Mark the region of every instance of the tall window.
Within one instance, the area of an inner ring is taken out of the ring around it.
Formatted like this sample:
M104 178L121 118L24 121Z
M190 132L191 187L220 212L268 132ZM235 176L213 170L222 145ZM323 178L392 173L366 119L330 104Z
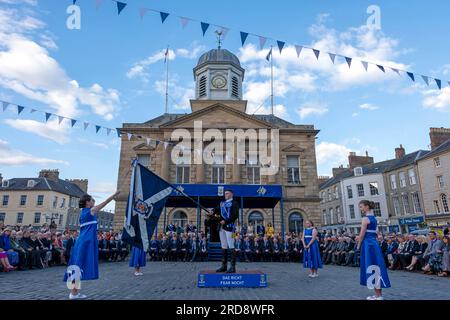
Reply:
M354 174L355 176L359 176L363 175L363 171L362 167L358 167L354 168Z
M358 197L364 197L364 185L362 184L358 184L356 185L357 187Z
M355 209L353 204L352 204L350 205L349 206L350 218L353 219L355 219Z
M403 194L402 196L402 200L403 204L404 213L407 214L411 213L409 201L409 198L407 194Z
M64 198L63 197L60 208L64 208L65 207L65 203L66 199Z
M370 188L370 192L372 196L379 195L379 191L378 184L377 182L370 182L369 184Z
M396 180L396 176L397 175L393 174L391 176L390 174L390 179L391 189L396 189L397 187Z
M294 232L298 234L299 233L303 231L303 219L301 214L297 212L294 212L290 214L289 219L289 232Z
M373 211L375 216L381 217L382 213L381 211L381 207L379 202L375 202L374 204L374 208Z
M232 91L232 96L239 98L239 82L237 77L235 76L233 76L232 79L231 87Z
M198 96L201 97L206 97L207 92L206 85L207 85L206 76L202 75L199 80L198 91Z
M332 208L330 208L329 211L330 220L330 224L334 224L334 212Z
M329 224L327 222L327 211L325 210L323 210L322 215L323 224L325 225Z
M249 184L261 184L260 170L260 166L258 157L251 157L249 154L247 162L247 180Z
M440 164L440 159L441 158L437 157L433 159L435 160L434 161L435 167L440 167L441 163Z
M397 216L401 214L401 210L400 206L399 199L398 197L394 197L392 198L393 200L394 210L394 214Z
M447 196L445 194L441 194L441 200L443 209L445 213L446 213L450 212L449 207Z
M406 179L405 174L403 171L399 173L399 177L400 185L401 188L406 187Z
M6 217L6 213L5 212L1 212L0 215L0 222L4 222Z
M56 208L57 207L58 197L56 196L54 196L53 204L53 208Z
M264 223L264 219L263 215L259 212L258 211L255 211L251 212L248 218L249 225L251 223L252 223L254 227L254 232L256 232L258 226L262 226Z
M190 167L186 165L177 165L176 170L176 177L177 183L186 184L190 182Z
M418 182L416 182L415 170L412 168L408 170L409 181L410 185L414 185Z
M188 221L187 216L184 212L180 211L176 211L173 216L172 222L175 224L178 224L178 226L184 228Z
M2 204L3 206L7 206L9 201L9 195L3 195Z
M21 206L25 206L26 204L27 196L25 195L21 195L20 198L20 204Z
M438 176L437 177L437 183L439 188L444 188L445 184L444 185L444 180L442 175Z
M34 224L40 224L41 218L41 214L40 212L36 212L34 215Z
M38 195L37 198L37 206L42 206L44 201L44 195Z
M437 200L432 201L434 202L435 213L436 212L438 214L441 212L440 209L439 201Z
M422 211L420 199L418 192L413 192L412 195L414 210L415 213L422 213Z
M300 174L299 157L297 156L287 156L287 163L288 183L295 184L299 184L301 180Z
M349 199L352 199L353 197L352 186L348 185L350 186L347 186L347 194Z
M211 176L212 180L211 184L224 184L225 182L225 167L222 155L214 155L214 161L212 167L212 174Z
M337 223L341 223L343 220L343 216L342 218L341 213L340 206L337 206L336 209L336 217Z
M337 186L334 186L334 195L335 199L339 199L339 195L338 188Z
M143 166L148 168L150 165L150 155L146 154L139 154L141 155L137 155L137 157L138 163L139 163Z
M22 224L23 222L23 217L24 213L23 212L19 212L17 215L16 223L18 224Z
M58 225L62 225L63 223L63 221L64 215L60 214L59 219Z

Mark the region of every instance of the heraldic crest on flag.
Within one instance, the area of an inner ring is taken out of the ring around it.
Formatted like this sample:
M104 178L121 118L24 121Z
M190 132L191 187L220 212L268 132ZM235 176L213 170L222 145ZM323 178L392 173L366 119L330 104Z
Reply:
M123 229L122 238L123 241L147 251L151 239L168 196L172 193L174 187L154 173L134 160L132 166L132 171L129 197L127 207L125 224Z

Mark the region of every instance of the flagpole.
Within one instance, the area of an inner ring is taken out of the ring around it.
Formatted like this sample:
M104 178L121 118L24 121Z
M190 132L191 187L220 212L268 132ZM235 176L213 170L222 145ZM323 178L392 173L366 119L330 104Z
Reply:
M166 65L166 82L165 105L165 113L168 113L168 90L169 72L169 46L167 46Z
M271 63L271 113L273 116L274 112L273 107L274 106L273 99L273 54L272 50L273 48L271 45L271 55L270 59Z

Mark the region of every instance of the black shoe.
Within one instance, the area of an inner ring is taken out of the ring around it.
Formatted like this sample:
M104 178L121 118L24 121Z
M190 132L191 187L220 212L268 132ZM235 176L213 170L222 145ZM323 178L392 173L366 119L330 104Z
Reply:
M215 271L218 272L226 272L227 270L228 254L228 250L226 249L222 249L222 264L220 268Z

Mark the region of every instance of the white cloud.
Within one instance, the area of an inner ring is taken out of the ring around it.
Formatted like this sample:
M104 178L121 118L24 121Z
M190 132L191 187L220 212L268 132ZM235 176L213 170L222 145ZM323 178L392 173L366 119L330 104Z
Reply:
M351 151L347 146L339 144L328 142L320 142L316 147L317 161L318 165L328 164L330 168L340 166L338 165L344 164L348 162L348 156Z
M61 144L67 143L69 141L67 128L62 122L60 126L58 123L58 120L54 119L44 123L32 120L16 119L5 119L4 123L18 130L32 133L37 135L51 140Z
M352 113L352 117L357 117L359 114L360 113L354 112Z
M190 99L194 99L195 97L194 82L192 81L186 85L180 85L180 78L178 74L172 73L168 83L169 101L169 109L184 110L190 109ZM154 82L154 89L163 96L165 96L166 90L166 80L158 80Z
M120 100L118 92L113 89L105 89L95 82L89 87L81 87L76 80L71 79L61 65L48 53L47 48L57 48L56 44L51 37L41 30L45 25L42 21L30 16L25 15L18 10L1 8L0 13L0 86L11 90L28 98L47 104L58 114L67 117L78 117L83 111L80 107L84 105L89 107L91 112L100 116L107 120L111 120L117 112ZM48 131L35 121L30 120L29 124L34 123L31 127L38 129L40 133ZM39 44L37 40L33 40L34 34L44 45ZM21 128L20 121L16 121L16 128Z
M362 104L358 107L361 109L367 110L371 110L371 111L379 109L379 107L368 103L363 103L365 104Z
M112 182L99 182L90 187L88 191L94 194L111 194L115 192L116 188L116 184Z
M24 166L35 165L39 165L60 164L69 165L69 163L65 161L51 159L38 157L18 150L11 149L8 142L0 139L0 165L7 166L19 166L26 165Z
M446 112L450 111L450 87L445 87L440 90L427 90L422 92L424 97L422 103L425 108L431 109L442 112Z
M311 115L316 115L320 116L323 115L328 112L328 107L325 105L318 103L309 103L303 104L297 111L301 119L303 119Z

